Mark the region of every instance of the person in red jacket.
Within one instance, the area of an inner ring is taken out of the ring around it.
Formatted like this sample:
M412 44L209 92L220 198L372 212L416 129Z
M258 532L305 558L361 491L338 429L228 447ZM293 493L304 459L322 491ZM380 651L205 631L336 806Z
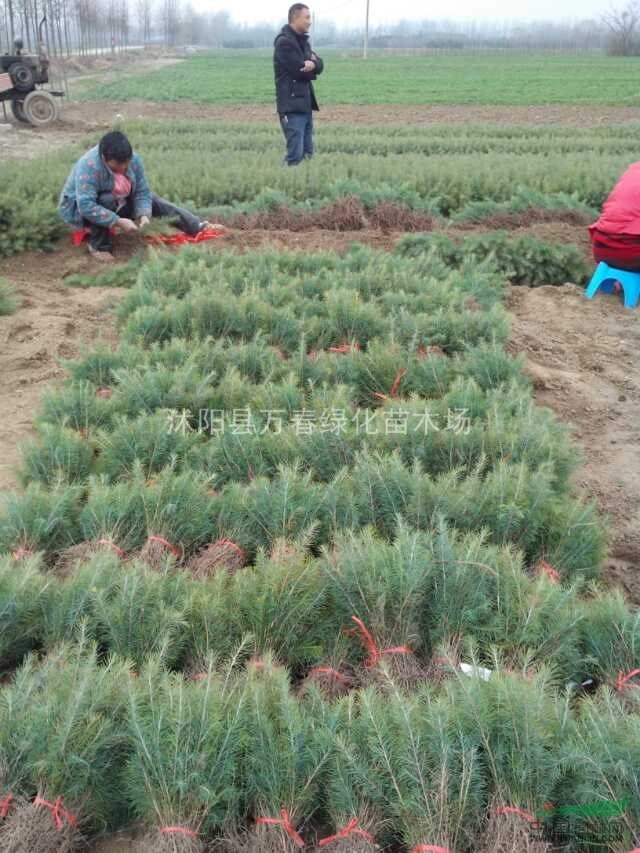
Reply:
M598 262L603 261L615 268L640 272L640 162L635 162L627 169L617 183L605 202L599 219L589 227L594 258Z

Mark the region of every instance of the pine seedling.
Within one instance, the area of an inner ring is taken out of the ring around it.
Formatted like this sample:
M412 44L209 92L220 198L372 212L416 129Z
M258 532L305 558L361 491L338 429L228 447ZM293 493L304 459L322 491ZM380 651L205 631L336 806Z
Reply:
M274 663L269 655L248 664L240 711L244 742L242 773L245 780L248 814L257 822L244 836L236 840L231 849L239 851L293 851L305 845L301 835L303 820L306 825L319 810L321 794L333 750L333 740L339 715L332 714L321 702L303 705L290 693L288 673Z
M132 563L120 567L110 583L103 583L96 587L93 594L91 606L92 617L89 632L101 645L112 653L131 660L139 671L147 658L154 654L168 668L176 667L181 660L187 643L187 630L188 580L185 574L150 571L145 565Z
M78 517L80 492L78 487L57 482L51 490L45 490L39 483L30 483L22 494L9 493L3 494L0 506L0 551L11 551L14 559L18 560L27 555L43 550L50 557L57 551L77 540L78 532Z
M33 481L49 487L58 482L72 483L82 483L87 480L92 468L94 459L94 450L89 442L85 440L75 431L56 424L43 423L39 429L39 439L26 441L20 448L22 461L20 477L23 486Z
M171 466L175 471L185 467L188 456L200 440L197 434L190 431L172 430L171 416L169 411L157 411L152 414L144 414L134 420L120 419L109 432L102 434L99 438L100 459L98 468L111 482L129 477L136 463L140 464L143 475L148 479L165 467Z
M143 850L173 853L196 853L204 849L204 839L236 820L241 812L243 796L239 766L244 735L240 727L242 699L231 671L234 662L218 670L211 659L197 680L187 681L181 675L165 672L158 658L152 658L136 681L129 684L129 728L133 747L126 774L126 789L138 818L148 827L154 827L142 841Z
M613 827L620 830L619 849L627 850L640 844L640 759L639 753L640 735L640 718L635 711L630 713L619 693L603 687L596 696L584 698L570 723L570 733L562 745L558 758L566 769L565 782L560 792L561 797L552 798L559 805L587 805L594 820L594 832L601 831L604 816L609 818Z
M0 826L0 847L17 853L48 853L77 849L80 829L90 832L122 820L126 807L122 797L121 775L127 748L123 732L125 720L122 687L128 677L128 664L111 661L98 666L93 648L82 639L78 647L62 646L51 652L41 664L31 655L3 692L4 724L0 738L0 751L4 767L21 766L25 796L35 795L35 800L10 813Z
M85 439L92 435L100 427L106 428L110 426L118 410L112 399L98 395L96 387L89 382L78 382L63 388L50 391L44 394L40 420L51 424L64 426L76 431Z
M485 796L501 814L503 807L520 809L531 815L553 796L563 777L558 757L561 744L568 735L568 698L555 696L552 690L553 679L549 668L540 665L536 672L525 664L522 674L505 672L496 654L487 677L477 674L477 669L470 674L459 672L456 681L448 684L450 697L456 708L456 724L460 733L475 743L490 781ZM469 654L472 667L478 667L472 650Z
M0 675L19 663L25 654L37 646L42 634L42 609L52 594L51 578L47 578L40 570L41 564L39 557L32 557L23 561L18 570L13 559L9 557L0 558Z
M640 614L631 611L620 590L602 591L594 587L594 595L588 597L581 603L580 652L584 660L584 675L614 687L618 684L625 696L633 696L637 676L626 677L640 667Z
M161 568L169 555L179 559L203 543L211 540L214 524L212 519L214 500L208 493L208 479L189 471L178 475L170 468L166 468L141 492L144 511L144 522L147 533L147 539L139 555L142 560L155 568Z
M486 778L474 738L461 735L455 723L455 706L443 695L437 698L430 687L423 687L409 696L391 689L383 698L376 690L366 690L361 694L358 741L361 745L359 777L373 802L376 814L388 820L410 849L417 844L432 844L459 850L477 831Z

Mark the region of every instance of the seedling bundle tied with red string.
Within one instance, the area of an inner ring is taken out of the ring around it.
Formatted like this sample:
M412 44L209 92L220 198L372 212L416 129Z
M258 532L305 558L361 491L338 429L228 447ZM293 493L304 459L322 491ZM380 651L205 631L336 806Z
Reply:
M185 680L182 675L167 673L159 659L150 661L138 678L129 684L129 728L132 741L132 753L126 769L126 789L136 815L148 829L140 843L143 850L173 853L197 853L204 850L206 839L221 833L226 824L235 822L240 818L243 801L242 782L239 767L244 736L240 714L242 686L238 685L229 667L216 669L212 660L208 661L197 679Z
M3 769L2 780L3 819L0 823L0 848L18 853L59 853L79 849L83 831L95 832L109 825L114 826L126 819L127 805L123 798L120 773L127 748L125 733L126 721L123 687L130 675L127 662L97 664L93 647L83 641L79 647L61 646L39 664L35 656L28 658L11 683L3 688L3 701L0 711L0 763Z
M270 655L250 660L247 666L239 711L245 739L241 772L245 787L249 828L239 837L230 837L227 850L237 853L260 851L294 851L303 848L308 840L312 819L321 811L324 784L332 752L338 718L321 702L308 702L303 705L290 691L289 677L285 669L276 665Z

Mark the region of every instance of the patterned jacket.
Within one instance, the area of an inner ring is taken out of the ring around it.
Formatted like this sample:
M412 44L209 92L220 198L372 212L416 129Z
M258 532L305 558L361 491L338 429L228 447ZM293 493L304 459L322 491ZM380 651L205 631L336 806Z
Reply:
M98 145L86 153L74 166L66 182L59 199L58 212L63 221L72 227L81 228L84 220L101 226L110 227L118 220L118 214L98 204L99 194L113 191L114 174L105 164L100 155ZM126 175L132 183L132 192L136 217L146 216L151 217L152 202L141 159L135 152Z

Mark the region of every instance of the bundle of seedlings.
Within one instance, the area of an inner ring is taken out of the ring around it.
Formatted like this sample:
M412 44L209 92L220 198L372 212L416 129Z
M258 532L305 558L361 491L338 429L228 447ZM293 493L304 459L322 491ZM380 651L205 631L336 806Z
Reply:
M422 844L425 849L456 851L470 849L478 835L485 794L486 776L475 740L461 732L456 722L457 708L444 691L435 691L431 685L423 685L410 694L389 690L382 702L379 692L372 687L362 691L359 700L359 712L352 741L356 747L343 750L340 757L347 762L350 777L366 794L375 814L382 823L377 837L387 843L402 841L411 850Z
M158 657L149 660L139 678L129 684L129 727L132 749L125 776L125 787L136 816L148 830L139 842L140 849L149 853L199 853L205 849L205 841L239 818L244 801L239 766L244 735L241 726L242 689L232 671L234 662L216 668L214 659L209 659L198 679L187 680L181 675L166 671Z
M158 569L165 565L168 557L180 560L204 542L209 541L214 528L213 517L214 498L209 495L209 484L207 478L192 471L177 474L170 467L165 469L149 482L142 494L145 527L147 532L147 539L139 554L140 559L152 567Z
M120 824L126 812L121 775L127 751L122 687L129 675L128 663L111 660L98 665L94 648L82 638L78 646L64 645L54 650L41 662L30 656L3 691L3 724L0 728L0 762L4 768L19 768L21 795L29 800L9 812L0 825L0 848L10 853L66 853L80 848L83 836Z
M561 696L554 690L556 683L550 668L540 664L537 670L527 666L523 674L505 671L499 657L495 654L493 664L488 670L478 667L476 659L472 657L472 669L458 674L456 681L447 683L447 695L456 708L456 725L458 732L473 744L483 764L487 778L486 797L488 812L480 849L504 853L514 849L541 852L549 848L536 835L530 836L531 824L535 822L536 812L546 803L555 799L564 782L564 772L559 758L562 745L570 734L570 715L568 711L568 694Z
M75 544L59 552L55 568L60 577L67 577L76 566L90 559L97 553L108 552L121 560L125 559L127 553L140 545L144 538L144 503L143 496L146 483L142 470L138 466L132 473L131 480L111 485L104 476L90 476L86 501L80 514L80 529Z
M43 396L42 409L40 420L50 424L63 426L75 431L85 440L94 435L99 428L109 428L119 408L111 397L96 394L98 388L90 382L80 381L61 388L49 391Z
M38 438L26 440L20 447L21 462L20 477L22 484L26 486L31 482L37 482L45 486L54 486L58 481L71 484L85 482L94 466L95 448L75 431L58 424L49 424L45 422L38 426Z
M326 549L321 566L327 576L331 610L366 654L358 663L359 681L363 684L374 682L383 685L391 679L398 687L409 688L426 677L425 667L415 653L420 648L422 636L420 625L425 607L427 553L421 535L399 524L394 544L385 543L370 529L358 534L343 534L332 549Z
M247 812L251 825L243 832L229 837L226 849L231 853L290 853L305 846L303 834L319 811L340 717L319 699L303 704L290 692L288 672L276 665L269 654L261 658L254 658L247 667L241 700L240 712L244 741L243 760L241 770L245 785Z
M316 562L305 558L284 561L271 559L263 551L258 551L255 565L247 567L230 577L220 571L210 579L190 582L191 594L189 604L190 637L187 656L190 661L202 659L212 652L229 655L236 644L250 636L251 650L259 656L270 651L280 660L285 661L297 674L323 661L327 640L332 641L334 635L328 626L333 624L325 606L327 583Z
M101 432L98 438L98 444L100 455L98 464L100 472L106 475L111 482L128 478L138 462L145 477L150 478L161 471L165 467L170 466L178 472L186 465L190 452L202 439L197 433L182 427L170 410L159 410L152 413L145 413L134 419L120 417L108 432ZM172 423L176 426L172 430Z
M616 843L611 849L627 851L640 845L640 715L622 699L618 691L603 687L593 696L584 697L576 708L575 714L569 722L569 735L559 749L559 759L566 768L565 782L560 796L550 798L552 806L560 807L576 804L580 806L581 831L597 837L607 833Z
M77 540L79 505L81 494L80 487L59 483L49 490L37 483L30 483L23 493L7 493L3 495L0 507L0 552L9 551L16 562L41 551L45 552L47 560L51 560L56 552Z
M92 563L97 567L102 563L103 571L95 579L87 618L89 631L104 650L128 658L138 671L150 655L156 655L168 669L177 667L182 659L188 642L189 630L189 604L190 598L189 579L184 573L151 569L144 563L135 560L114 568L114 558L99 556Z
M340 728L336 735L335 748L327 774L328 779L325 800L325 807L332 830L324 833L317 843L317 851L326 850L330 853L372 853L379 848L376 839L383 829L383 822L374 805L377 797L377 780L375 771L368 776L362 762L363 745L359 739L365 734L359 722L359 693L352 692L338 707L341 715Z
M41 560L36 556L23 561L18 572L12 557L2 557L0 561L0 680L6 671L18 664L26 653L37 646L42 634L42 611L51 595L51 578L46 576L41 570Z
M581 603L580 652L584 665L582 680L589 680L593 690L603 683L615 690L619 698L634 712L640 711L640 692L637 688L640 683L640 613L632 611L619 590L603 591L594 587L593 593Z

